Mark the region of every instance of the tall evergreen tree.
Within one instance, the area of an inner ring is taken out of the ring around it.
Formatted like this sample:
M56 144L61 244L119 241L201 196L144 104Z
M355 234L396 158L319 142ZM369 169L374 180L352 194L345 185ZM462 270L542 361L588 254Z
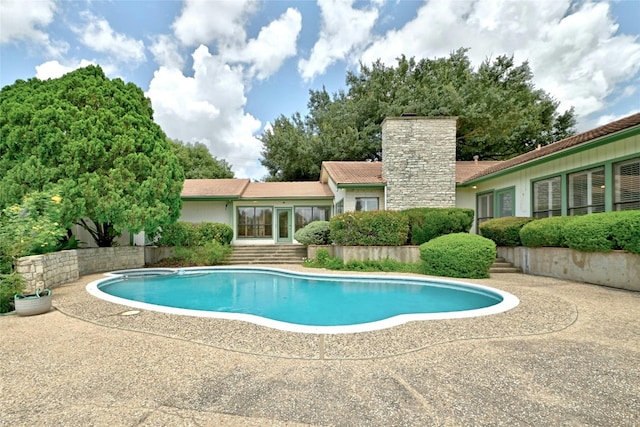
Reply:
M184 178L183 171L163 131L154 121L150 101L137 85L106 77L100 66L91 66L68 73L59 79L19 81L0 90L0 208L19 203L26 194L55 187L62 199L65 222L69 225L78 222L90 232L99 246L110 246L122 231L154 233L160 226L173 222L179 217L181 209L180 195Z
M559 103L543 90L534 87L532 73L527 62L517 65L511 56L499 56L494 60L486 59L476 70L471 66L466 49L460 49L446 58L427 59L399 58L395 66L386 66L378 61L369 66L361 65L358 73L348 72L346 79L347 89L331 95L324 89L310 92L307 115L303 118L298 112L290 118L280 116L271 130L265 132L260 138L264 146L262 164L268 169L271 180L313 180L317 178L322 160L381 160L381 124L384 118L409 113L425 116L458 116L456 156L458 160L472 160L476 154L482 159L503 160L527 152L539 145L545 145L574 134L575 119L573 109L560 113L558 109Z
M233 178L234 176L231 167L225 159L221 160L213 156L205 145L199 142L193 143L185 143L175 140L170 140L171 145L184 172L186 179L202 179Z

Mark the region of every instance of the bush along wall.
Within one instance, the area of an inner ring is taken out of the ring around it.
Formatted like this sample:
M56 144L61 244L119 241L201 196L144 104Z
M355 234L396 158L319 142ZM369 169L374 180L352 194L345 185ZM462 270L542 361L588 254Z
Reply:
M521 241L523 246L532 247L568 247L567 243L564 237L564 226L575 217L559 216L540 219L529 222L523 226L519 233Z
M387 211L368 211L350 212L334 216L330 221L330 239L334 244L348 246L397 246L404 245L407 241L408 232L409 228L407 215L403 212L386 210Z
M513 247L522 245L520 235L520 231L524 225L534 220L534 218L528 217L503 217L501 218L495 218L482 223L479 226L481 235L486 238L491 239L498 246L506 246Z
M330 243L330 226L328 221L315 221L308 224L304 227L295 232L294 236L295 240L304 245L326 245Z
M408 216L409 228L408 244L419 245L442 235L461 232L465 233L469 232L473 223L474 213L473 209L455 208L415 208L402 211Z
M563 234L569 248L589 252L609 252L613 250L624 250L636 254L640 254L640 211L631 210L617 212L599 213L573 217L563 226Z
M454 233L438 237L420 245L420 256L423 263L424 274L460 278L488 278L490 268L496 257L496 244L491 240L478 235L465 233Z
M157 242L157 246L171 246L175 247L180 246L184 247L199 246L203 246L212 242L216 242L222 245L229 245L233 238L233 230L231 226L221 223L203 222L198 224L187 222L178 222L163 227L161 234Z

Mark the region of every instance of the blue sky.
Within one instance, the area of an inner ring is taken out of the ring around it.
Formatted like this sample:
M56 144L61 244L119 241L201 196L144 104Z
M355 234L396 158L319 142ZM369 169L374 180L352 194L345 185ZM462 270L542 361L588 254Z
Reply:
M359 62L367 64L379 59L392 66L399 55L420 58L443 57L463 46L470 49L468 55L474 64L502 54L514 55L517 62L528 60L535 76L534 83L558 100L563 110L575 106L579 130L585 130L610 121L640 111L640 0L603 1L549 0L452 0L401 1L391 0L358 1L338 0L299 1L187 0L182 1L120 0L101 1L25 0L0 0L0 86L12 84L16 79L53 78L87 64L100 64L108 75L138 84L152 101L156 119L170 138L206 143L213 155L230 163L236 176L260 180L266 173L259 161L262 145L257 138L276 117L306 111L309 90L325 87L331 93L343 88L347 70L357 71Z

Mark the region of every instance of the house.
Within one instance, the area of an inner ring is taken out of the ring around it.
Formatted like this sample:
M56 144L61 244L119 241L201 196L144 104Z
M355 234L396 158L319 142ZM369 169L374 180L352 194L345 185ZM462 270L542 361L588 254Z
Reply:
M531 216L539 218L560 215L579 215L588 213L640 208L640 112L505 161L455 161L456 117L419 117L413 116L386 118L382 125L382 162L323 162L319 182L252 182L247 179L186 180L182 191L183 207L180 220L192 222L210 221L227 223L234 228L233 245L252 244L295 243L294 232L314 220L327 220L333 215L350 211L388 209L398 210L414 207L457 207L473 209L476 214L472 232L476 232L478 224L491 218L507 216Z

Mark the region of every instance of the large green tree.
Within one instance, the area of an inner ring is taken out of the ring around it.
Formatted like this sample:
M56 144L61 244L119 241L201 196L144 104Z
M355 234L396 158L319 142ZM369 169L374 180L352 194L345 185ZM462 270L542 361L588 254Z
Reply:
M427 59L399 58L395 66L386 66L379 61L369 66L361 65L358 73L348 72L346 80L347 89L330 95L325 89L310 92L307 115L303 118L298 112L290 118L281 115L271 128L263 133L260 138L263 144L262 163L269 172L268 180L316 180L322 160L381 160L381 124L384 118L409 113L425 116L458 116L457 141L457 160L472 160L476 154L482 159L503 160L527 152L539 145L545 145L574 134L575 119L573 109L558 112L559 103L543 90L535 87L532 82L533 76L527 62L517 65L511 56L503 56L486 60L476 68L471 65L465 49L460 49L446 58Z
M154 121L150 101L138 86L120 80L107 78L99 66L90 66L69 73L58 79L19 81L0 90L0 208L20 203L23 197L31 192L53 188L60 194L64 221L67 226L76 223L83 225L92 235L99 246L110 246L122 231L153 233L161 226L175 221L180 216L181 204L180 194L184 178L183 171L165 134Z
M194 143L185 143L175 140L170 140L170 142L179 162L185 173L185 178L190 179L202 179L233 178L234 176L231 167L226 160L217 158L212 156L206 145L198 142Z

